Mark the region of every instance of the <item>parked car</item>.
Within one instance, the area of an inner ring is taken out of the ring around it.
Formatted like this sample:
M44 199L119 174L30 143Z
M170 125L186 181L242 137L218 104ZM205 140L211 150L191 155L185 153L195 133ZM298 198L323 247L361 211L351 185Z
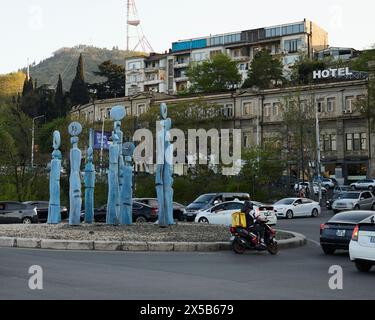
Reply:
M18 223L29 224L38 223L38 217L36 207L17 202L8 201L10 202L0 202L0 224L14 224Z
M351 191L351 187L350 186L346 186L342 185L343 186L338 185L334 188L333 192L334 194L339 193L347 192Z
M48 214L49 202L43 201L26 201L28 202L23 202L24 204L36 207L38 216L39 223L46 223L48 219ZM61 206L61 220L65 220L69 218L69 213L67 208L63 206Z
M353 191L351 192L347 192L342 194L341 198L335 201L332 205L332 210L336 213L341 211L356 210L371 210L375 211L375 198L373 194L369 191L357 192L359 191Z
M319 177L314 180L314 183L319 184L320 181L321 185L322 186L327 189L333 189L335 187L335 183L332 179L323 177Z
M158 219L158 209L154 208L142 203L133 202L133 222L137 223L156 222ZM107 205L104 205L94 210L94 221L98 223L105 223L107 214ZM85 212L82 212L81 217L81 221L84 221L85 217Z
M349 246L353 232L357 224L367 218L373 216L374 212L370 211L347 211L336 215L326 223L320 226L320 242L322 249L325 254L330 255L334 254L336 250L349 250Z
M180 221L184 221L185 218L184 213L185 206L182 205L182 204L175 202L173 204L173 215L174 219ZM139 203L143 203L152 207L158 209L158 199L154 198L135 198L134 201Z
M295 192L301 191L302 188L305 188L306 192L309 193L310 193L310 190L313 189L315 195L318 195L319 193L319 186L317 183L313 183L313 187L311 189L311 184L308 182L301 182L298 184L296 184L294 188ZM324 195L325 194L327 193L327 189L325 187L321 186L321 191Z
M196 217L195 220L196 223L205 223L217 225L221 225L232 226L232 213L238 212L242 210L244 206L244 201L232 201L230 202L226 202L216 205L211 208L206 209L199 212ZM262 218L269 220L269 225L277 225L277 218L273 206L269 206L258 202L252 202L254 206L254 210L258 210Z
M307 216L318 217L321 213L321 207L319 203L314 201L310 199L302 198L287 198L279 201L274 204L275 209L277 217L292 219L295 217Z
M351 189L354 190L367 190L374 191L375 189L375 180L373 179L367 179L365 180L361 180L357 182L350 185Z
M360 272L369 272L375 264L375 216L373 215L358 224L353 232L352 239L349 248L350 258L355 264L357 268Z
M211 208L215 205L220 203L232 201L236 200L239 201L243 201L250 200L250 195L247 193L212 193L210 194L204 194L199 197L192 203L187 206L184 211L185 219L188 221L194 221L198 212L204 210Z

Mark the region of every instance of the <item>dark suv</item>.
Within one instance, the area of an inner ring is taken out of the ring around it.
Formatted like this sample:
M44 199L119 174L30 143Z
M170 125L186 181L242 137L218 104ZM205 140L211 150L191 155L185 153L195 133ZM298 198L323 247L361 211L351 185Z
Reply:
M38 223L38 217L36 208L32 206L17 202L13 202L9 201L10 202L0 202L0 224L13 224L20 223L27 224Z
M36 207L38 216L38 219L40 223L46 223L48 220L48 216L49 202L43 201L26 201L28 202L24 202L24 204L32 206L32 207ZM69 218L69 213L66 207L61 206L61 220L65 220Z

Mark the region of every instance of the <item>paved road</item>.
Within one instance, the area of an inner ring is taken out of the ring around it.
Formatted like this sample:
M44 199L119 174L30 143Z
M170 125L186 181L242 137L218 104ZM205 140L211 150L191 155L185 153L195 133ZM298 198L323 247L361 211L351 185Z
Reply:
M365 274L358 273L346 254L341 254L331 257L324 256L318 246L312 242L305 247L283 251L276 257L263 253L249 253L243 256L238 256L230 252L204 254L194 253L128 253L66 252L14 249L0 249L0 299L195 299L356 299L375 299L375 292L373 288L375 273ZM311 241L319 241L319 224L331 216L325 212L322 217L315 219L298 219L291 221L280 221L279 228L304 232ZM44 271L44 291L31 291L28 287L28 268L32 265L41 265ZM344 291L331 291L328 286L329 276L328 271L331 265L341 265L344 271Z

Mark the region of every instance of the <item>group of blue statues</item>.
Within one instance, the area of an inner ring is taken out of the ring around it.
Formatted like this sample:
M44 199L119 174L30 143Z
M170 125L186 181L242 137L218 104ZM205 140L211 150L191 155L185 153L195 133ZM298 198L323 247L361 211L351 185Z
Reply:
M132 207L133 197L133 157L136 146L131 142L123 142L123 133L121 129L121 122L126 116L126 109L122 106L116 106L111 109L110 116L114 123L112 134L112 142L109 147L108 196L106 224L111 225L131 225L133 221ZM160 108L160 120L157 124L158 129L156 142L157 148L156 189L159 208L159 225L163 227L173 224L173 171L172 166L173 146L170 142L170 131L172 124L171 119L167 117L167 106L163 103ZM82 195L81 168L82 153L78 146L79 136L82 132L82 127L80 123L74 122L69 125L68 131L71 137L70 164L69 196L70 202L69 225L76 226L81 224ZM48 224L59 224L61 220L60 199L60 180L62 155L59 149L61 145L60 131L55 131L53 135L53 150L50 171L50 198L48 216ZM93 163L94 156L93 141L93 132L91 128L89 136L89 145L87 151L86 164L84 172L85 200L85 223L91 225L94 221L94 196L96 177L95 167Z

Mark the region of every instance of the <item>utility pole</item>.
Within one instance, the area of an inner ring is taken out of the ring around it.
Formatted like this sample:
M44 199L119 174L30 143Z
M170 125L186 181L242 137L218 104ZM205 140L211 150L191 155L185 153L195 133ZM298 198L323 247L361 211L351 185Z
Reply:
M316 105L315 109L316 113L316 131L317 155L317 173L318 177L319 197L319 202L321 205L322 198L322 194L321 183L322 185L321 176L321 153L320 136L320 132L319 113L318 106L319 105L315 104Z
M39 116L32 119L32 135L31 152L31 168L34 168L34 158L35 140L35 121L37 120L46 117L43 115L41 116Z

